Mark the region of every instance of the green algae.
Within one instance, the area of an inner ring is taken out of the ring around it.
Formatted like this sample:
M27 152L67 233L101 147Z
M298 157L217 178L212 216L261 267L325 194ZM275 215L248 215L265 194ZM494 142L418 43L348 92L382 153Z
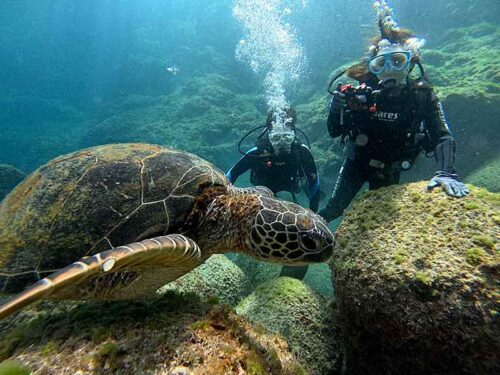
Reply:
M109 341L104 343L99 347L97 354L101 357L104 358L112 358L117 356L120 350L120 349L117 343L112 341Z
M362 373L388 353L399 353L387 359L396 373L401 369L413 368L415 373L429 372L426 366L430 358L440 358L440 366L451 368L486 369L489 365L487 359L493 347L490 334L494 318L493 311L498 311L494 282L500 261L500 257L496 249L499 236L498 211L500 195L469 185L470 195L461 199L450 198L441 190L427 191L425 182L381 188L361 195L348 211L336 234L335 247L331 263L345 341L348 364ZM382 213L377 228L367 228L371 213L388 204L392 208L387 216ZM405 346L405 352L398 352L393 346L396 333L398 345ZM446 355L440 350L444 346L448 347ZM407 352L423 354L408 357ZM380 369L389 364L383 360ZM475 349L464 352L463 348ZM482 342L479 346L470 343Z
M40 351L41 356L46 357L51 356L57 353L60 347L60 345L58 342L54 341L50 341L42 347Z
M339 341L339 332L334 329L332 324L333 314L325 301L299 280L287 277L279 277L260 284L253 293L241 301L236 308L237 313L263 325L271 332L278 333L284 336L290 346L297 354L298 359L312 373L331 370L340 364L338 360L340 350Z
M258 356L254 355L246 358L246 366L247 374L250 375L266 375L266 371L263 365L261 360Z
M453 29L443 36L441 44L435 49L427 49L424 54L423 60L439 95L443 100L451 96L474 97L481 97L497 101L500 93L500 49L494 41L500 39L500 28L494 25L486 23L480 23L469 27Z
M27 375L31 374L31 372L27 366L26 366L22 363L16 360L6 360L0 363L0 375Z
M235 264L224 255L220 254L215 254L198 267L185 275L161 288L159 292L160 294L166 291L173 290L184 292L194 293L201 297L206 299L209 304L218 304L220 303L231 306L235 306L242 298L250 293L251 286L245 273Z
M38 372L42 357L45 368L55 373L84 371L123 373L148 373L158 366L165 370L175 358L205 369L205 373L225 373L226 366L247 366L257 374L261 368L270 374L294 373L291 369L301 368L280 337L267 335L263 327L254 330L250 324L227 307L209 304L193 294L166 293L162 296L152 300L131 302L93 303L45 302L24 310L18 317L9 318L8 326L19 319L16 330L2 329L0 333L0 346L9 340L12 344L5 358L12 356L21 356ZM218 353L224 353L228 357L220 358ZM203 349L197 346L203 341Z
M394 257L395 263L399 265L403 263L406 259L406 257L402 254L395 254Z
M429 285L430 283L430 279L426 274L426 273L422 271L418 271L415 275L415 280L425 285Z
M206 329L210 327L210 323L206 320L201 320L191 324L190 327L191 329L196 330L200 329L202 330Z
M484 250L482 248L478 247L474 247L470 249L468 249L466 255L466 259L469 264L476 265L483 263L483 259L486 254Z

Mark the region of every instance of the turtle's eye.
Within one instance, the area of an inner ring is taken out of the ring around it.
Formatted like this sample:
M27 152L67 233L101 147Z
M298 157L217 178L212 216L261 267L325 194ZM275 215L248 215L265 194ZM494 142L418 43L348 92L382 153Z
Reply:
M299 241L302 248L307 251L317 251L320 247L320 242L319 238L312 233L304 233L304 232L299 234Z

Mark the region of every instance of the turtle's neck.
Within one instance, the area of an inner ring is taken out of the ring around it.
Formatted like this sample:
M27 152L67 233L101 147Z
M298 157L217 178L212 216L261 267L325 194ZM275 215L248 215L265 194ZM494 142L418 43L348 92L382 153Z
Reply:
M216 197L208 203L205 210L200 213L198 221L194 227L191 236L198 244L202 250L203 256L209 256L216 253L235 252L246 252L247 247L246 240L250 235L252 226L260 206L259 201L255 195L247 194L249 195L221 195Z

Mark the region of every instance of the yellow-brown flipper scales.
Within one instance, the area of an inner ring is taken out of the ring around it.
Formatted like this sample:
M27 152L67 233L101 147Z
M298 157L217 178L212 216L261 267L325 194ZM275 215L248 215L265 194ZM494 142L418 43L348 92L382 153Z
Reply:
M163 285L174 280L198 266L201 262L201 253L197 244L192 240L180 234L173 234L149 239L114 248L82 259L42 279L14 297L6 303L0 306L0 320L16 311L36 301L47 298L54 299L105 299L109 300L130 299L150 294Z

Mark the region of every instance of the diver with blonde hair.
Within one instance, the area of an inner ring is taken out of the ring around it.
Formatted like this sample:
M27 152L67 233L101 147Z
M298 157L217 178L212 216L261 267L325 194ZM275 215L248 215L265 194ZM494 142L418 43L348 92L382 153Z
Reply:
M442 106L425 74L420 61L420 49L425 41L416 37L411 31L399 28L386 1L375 1L374 6L377 15L380 34L369 48L368 57L331 80L329 91L332 95L327 123L328 133L334 138L341 137L346 153L334 191L327 205L319 213L328 221L339 218L366 181L371 190L399 183L400 173L411 168L422 151L434 155L438 166L437 171L428 186L429 190L441 185L449 196L462 197L468 194L467 186L457 180L458 176L455 167L455 142L445 118ZM332 84L344 73L358 82L358 86L337 84L335 91L331 91ZM411 78L410 74L415 67L419 68L421 74L417 79Z

